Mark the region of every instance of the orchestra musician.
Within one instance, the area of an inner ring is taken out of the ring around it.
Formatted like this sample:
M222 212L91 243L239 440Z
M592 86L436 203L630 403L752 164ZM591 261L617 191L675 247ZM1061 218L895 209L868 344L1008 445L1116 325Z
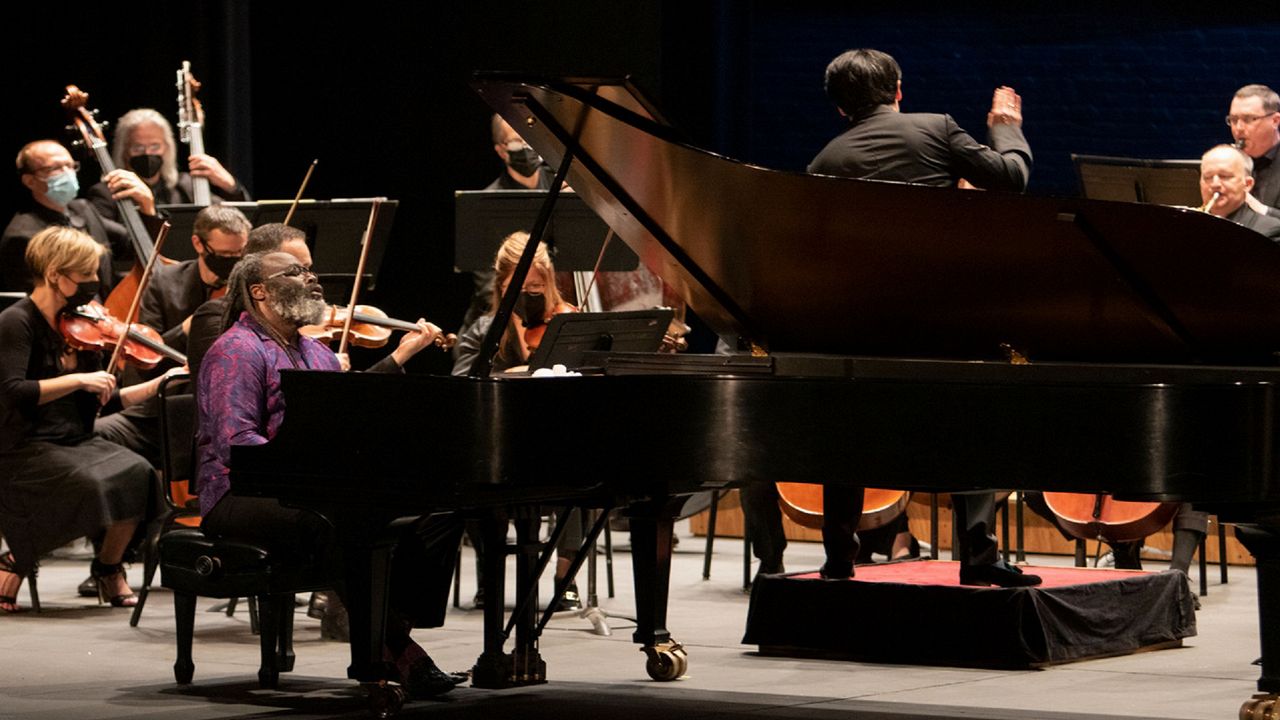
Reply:
M28 242L40 231L52 226L66 226L78 229L92 236L105 250L99 260L102 297L106 297L116 280L112 267L112 256L133 257L126 228L115 220L115 214L104 218L90 201L78 198L79 184L77 175L80 165L63 145L53 140L37 140L25 144L17 154L15 165L20 181L30 193L30 202L13 216L0 239L0 291L31 292L35 280L28 275L25 254ZM141 186L127 193L146 214L154 214L154 204L148 188ZM125 182L132 173L118 171L108 176L117 182Z
M545 244L540 243L493 364L493 372L500 373L525 365L537 345L525 330L542 328L555 314L576 311L573 306L563 301L555 281L555 270ZM497 307L508 286L530 236L527 232L519 231L507 236L497 252L493 273L497 281L491 291L490 310L462 333L454 349L455 359L452 375L466 376L477 356L485 336L492 324ZM582 542L580 511L575 507L567 516L565 529L557 546L556 581L563 581ZM477 608L484 607L483 582L484 551L483 536L474 523L468 523L467 532L476 554L478 590L474 601ZM567 610L582 607L576 583L570 580L558 609Z
M848 120L848 128L828 143L807 167L811 173L939 186L956 186L963 179L981 189L1024 191L1033 159L1022 130L1021 98L1008 86L996 89L987 119L991 147L977 142L947 114L901 113L900 102L903 97L900 66L890 55L873 49L855 49L839 55L826 67L824 88L840 114ZM953 504L962 584L1021 586L1040 584L1040 579L1000 560L993 531L995 498L986 492L958 494ZM827 578L851 577L859 546L855 531L861 512L863 490L827 484L824 488L824 548L827 556L821 572Z
M553 175L537 154L501 116L495 113L491 119L491 132L494 150L504 165L504 171L483 190L489 191L504 190L548 190L553 180ZM490 269L473 272L474 290L472 300L461 324L459 334L464 334L479 318L492 310L493 273Z
M153 109L141 108L127 112L117 120L112 143L112 155L116 168L132 168L131 178L109 176L89 189L88 196L104 217L119 221L114 201L125 193L142 190L138 183L143 184L159 204L183 204L192 202L192 176L209 178L215 204L223 200L246 201L251 199L247 190L214 156L196 153L189 158L189 173L178 171L176 146L172 126L163 115Z
M57 330L60 311L88 302L97 292L102 244L78 229L57 225L38 232L26 246L25 258L36 284L29 296L0 313L0 518L11 552L0 559L0 611L15 612L17 588L40 556L82 535L95 539L98 549L90 569L97 596L117 607L136 605L121 562L140 522L146 515L155 477L151 466L142 456L92 433L94 417L142 402L155 395L162 378L119 389L115 376L102 370L100 352L74 350Z
M1255 212L1266 215L1280 215L1280 171L1275 160L1280 144L1280 95L1266 85L1250 84L1238 89L1232 99L1226 121L1236 145L1252 160L1255 184L1248 199L1250 206Z
M1199 187L1205 211L1216 216L1224 218L1260 233L1271 239L1280 241L1280 219L1254 211L1246 201L1252 190L1257 187L1253 174L1254 160L1243 151L1229 145L1218 145L1207 151L1201 158Z
M323 344L299 334L299 327L319 322L326 307L318 278L292 255L279 251L246 255L231 274L223 332L204 355L199 374L197 452L202 531L212 536L261 544L280 555L299 558L318 557L332 572L333 586L340 597L345 594L347 580L332 524L311 511L287 508L274 499L241 497L229 493L230 446L264 444L272 439L283 421L285 410L280 383L280 370L339 371L337 355ZM451 690L461 679L442 672L409 634L411 627L434 627L442 624L462 527L451 515L436 515L405 528L393 557L391 593L385 656L396 665L400 680L413 698L437 695ZM422 322L423 330L409 335L423 348L432 343L440 330Z
M251 224L239 209L228 206L211 206L201 210L195 218L191 243L197 254L195 259L167 266L158 266L141 299L138 321L159 331L165 344L181 352L186 353L191 319L196 310L219 288L224 287L232 269L244 252ZM158 403L150 402L132 407L123 412L99 419L95 426L95 432L148 458L158 468L160 463L160 432Z

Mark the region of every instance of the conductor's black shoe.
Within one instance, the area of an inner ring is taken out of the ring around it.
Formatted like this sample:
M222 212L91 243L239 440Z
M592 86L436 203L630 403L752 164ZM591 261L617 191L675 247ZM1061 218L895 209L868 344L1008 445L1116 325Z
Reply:
M460 684L466 681L466 675L446 673L438 668L430 657L423 657L413 661L409 669L408 676L404 681L404 685L411 698L420 699L440 695L450 691Z
M1023 573L1019 568L999 562L994 564L974 566L961 566L960 573L960 584L965 585L975 586L1026 587L1040 585L1042 580L1039 576Z
M854 569L852 563L833 563L828 561L820 568L819 573L822 578L827 579L848 579L854 577Z

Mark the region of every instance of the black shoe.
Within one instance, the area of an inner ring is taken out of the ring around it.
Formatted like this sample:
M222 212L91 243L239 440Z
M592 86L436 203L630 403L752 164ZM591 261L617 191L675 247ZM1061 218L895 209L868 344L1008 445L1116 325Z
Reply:
M1025 574L1018 567L999 563L975 566L961 566L960 573L960 584L965 585L975 586L1026 587L1040 585L1042 580L1038 575Z
M84 597L98 597L98 587L97 582L92 575L78 586L77 591L79 596Z
M467 680L468 675L459 673L452 674L444 672L437 667L430 657L423 657L414 661L409 668L408 677L404 679L404 686L411 698L419 699L437 696L448 692Z
M575 583L570 583L564 592L557 606L556 611L558 612L578 610L582 608L582 602Z
M852 578L854 575L854 568L852 563L833 563L828 561L820 568L819 573L823 579L839 580Z
M781 561L769 562L761 561L757 571L757 576L762 575L772 575L785 573L785 569L784 565Z

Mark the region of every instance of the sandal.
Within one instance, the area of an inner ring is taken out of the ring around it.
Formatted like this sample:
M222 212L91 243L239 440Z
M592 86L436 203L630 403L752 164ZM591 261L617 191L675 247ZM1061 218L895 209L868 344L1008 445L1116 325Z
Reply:
M91 577L95 579L97 584L99 603L109 602L112 607L132 607L137 605L138 601L137 595L132 592L114 595L109 594L115 589L109 581L117 575L121 576L121 579L127 581L127 575L122 563L110 564L103 563L95 558L91 564Z
M11 552L6 552L0 559L0 574L12 575L17 577L17 583L13 585L12 594L0 594L0 611L7 613L20 612L24 609L17 605L17 593L23 578L16 572L14 559Z

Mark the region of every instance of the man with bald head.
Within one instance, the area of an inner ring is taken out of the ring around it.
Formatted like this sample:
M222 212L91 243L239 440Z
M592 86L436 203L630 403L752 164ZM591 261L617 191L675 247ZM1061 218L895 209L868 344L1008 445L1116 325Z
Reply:
M78 164L64 146L53 140L35 140L24 145L17 154L15 166L20 181L30 194L30 202L13 216L0 239L0 291L29 292L34 285L24 261L25 250L30 239L41 230L54 225L69 226L87 233L111 252L102 254L100 262L99 276L103 298L112 289L115 278L112 268L112 253L117 257L133 257L125 227L117 222L103 218L89 201L79 198ZM149 190L137 189L126 197L136 202L144 214L154 214L154 202ZM126 171L116 171L123 181L137 177Z
M1280 220L1254 211L1246 202L1246 198L1255 185L1253 174L1253 161L1246 153L1228 145L1218 145L1206 152L1201 158L1200 190L1205 209L1209 213L1232 221L1249 228L1274 240L1280 240Z

